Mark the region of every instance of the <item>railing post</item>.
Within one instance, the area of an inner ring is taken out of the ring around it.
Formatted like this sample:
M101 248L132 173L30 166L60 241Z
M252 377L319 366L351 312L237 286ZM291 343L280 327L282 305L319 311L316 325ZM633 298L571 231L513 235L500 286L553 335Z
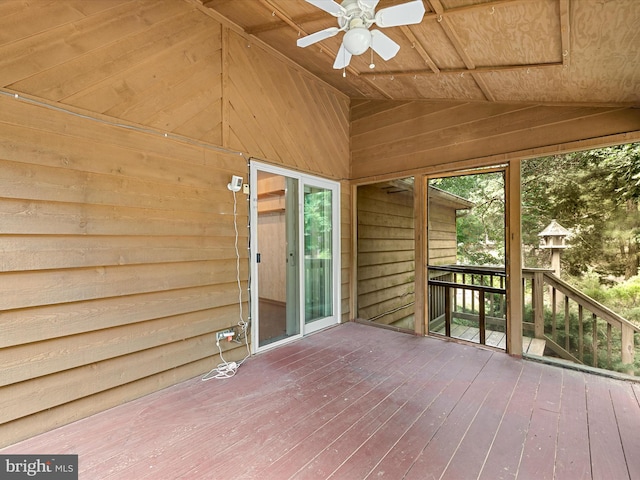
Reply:
M535 338L544 338L544 272L535 272L532 284L534 305L534 334Z
M630 326L622 324L621 329L621 356L622 364L627 365L634 365L634 331ZM633 366L630 370L628 373L633 374Z

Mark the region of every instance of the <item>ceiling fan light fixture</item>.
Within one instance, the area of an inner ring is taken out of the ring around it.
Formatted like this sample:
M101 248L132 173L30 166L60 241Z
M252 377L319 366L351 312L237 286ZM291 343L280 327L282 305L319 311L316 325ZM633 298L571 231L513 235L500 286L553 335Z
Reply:
M355 27L357 28L352 28L345 33L343 40L344 45L347 51L353 55L361 55L371 46L371 33L367 28L361 27Z

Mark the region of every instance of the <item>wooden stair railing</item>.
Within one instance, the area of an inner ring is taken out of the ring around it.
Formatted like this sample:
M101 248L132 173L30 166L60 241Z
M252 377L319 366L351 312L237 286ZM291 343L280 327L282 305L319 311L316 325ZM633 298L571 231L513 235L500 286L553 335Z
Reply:
M607 369L619 369L633 374L636 349L640 348L635 341L636 334L640 334L640 328L557 277L550 270L532 269L523 269L524 295L523 304L531 306L533 318L525 316L524 327L532 333L535 338L545 339L547 347L560 357L574 362ZM531 298L525 298L528 293Z

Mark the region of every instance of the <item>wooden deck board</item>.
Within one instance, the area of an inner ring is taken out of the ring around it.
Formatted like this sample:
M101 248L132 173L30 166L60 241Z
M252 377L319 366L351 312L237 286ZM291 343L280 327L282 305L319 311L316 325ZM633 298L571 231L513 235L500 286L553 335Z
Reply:
M480 333L479 328L457 324L453 324L451 328L451 338L467 341L474 343L480 343ZM543 357L546 344L545 339L540 339L523 336L522 343L522 352ZM506 333L497 331L486 330L486 335L485 344L491 347L498 348L502 350L506 350ZM445 329L443 325L439 330L431 332L445 336Z
M470 478L495 479L564 478L639 478L640 412L639 385L517 359L496 351L348 323L250 358L232 379L202 382L199 377L4 449L1 453L78 453L81 478L126 479L214 478L276 480L285 479Z
M577 480L591 478L591 458L589 442L589 434L586 399L585 380L583 373L570 370L563 370L562 396L561 401L556 456L556 467L555 472L556 478L572 478Z
M527 436L523 450L521 463L519 469L525 478L548 479L554 479L554 462L557 443L562 386L562 369L546 371L541 377L535 401Z
M637 414L638 410L639 402L633 391L617 388L610 391L615 415L619 430L630 479L640 478L640 415Z
M604 478L622 480L630 478L627 466L618 422L628 421L623 418L617 420L615 414L611 397L617 389L617 382L613 380L606 380L597 376L587 376L587 409L591 450L592 478ZM638 416L637 410L634 416ZM639 432L635 432L636 437Z

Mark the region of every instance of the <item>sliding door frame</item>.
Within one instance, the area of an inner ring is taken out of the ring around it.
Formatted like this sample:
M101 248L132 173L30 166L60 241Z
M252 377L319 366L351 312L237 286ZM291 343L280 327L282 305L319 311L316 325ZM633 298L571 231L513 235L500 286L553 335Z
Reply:
M250 284L252 353L258 353L300 338L303 336L339 323L341 318L341 255L340 232L340 183L315 176L251 160L250 165L250 269ZM259 290L257 253L258 239L258 189L257 180L259 171L298 179L298 239L299 299L298 305L300 326L300 334L259 347L258 330L259 320L258 309ZM332 315L307 324L305 320L305 299L304 224L304 197L305 185L326 189L332 192L331 212L332 216L332 286L331 290L332 298Z

